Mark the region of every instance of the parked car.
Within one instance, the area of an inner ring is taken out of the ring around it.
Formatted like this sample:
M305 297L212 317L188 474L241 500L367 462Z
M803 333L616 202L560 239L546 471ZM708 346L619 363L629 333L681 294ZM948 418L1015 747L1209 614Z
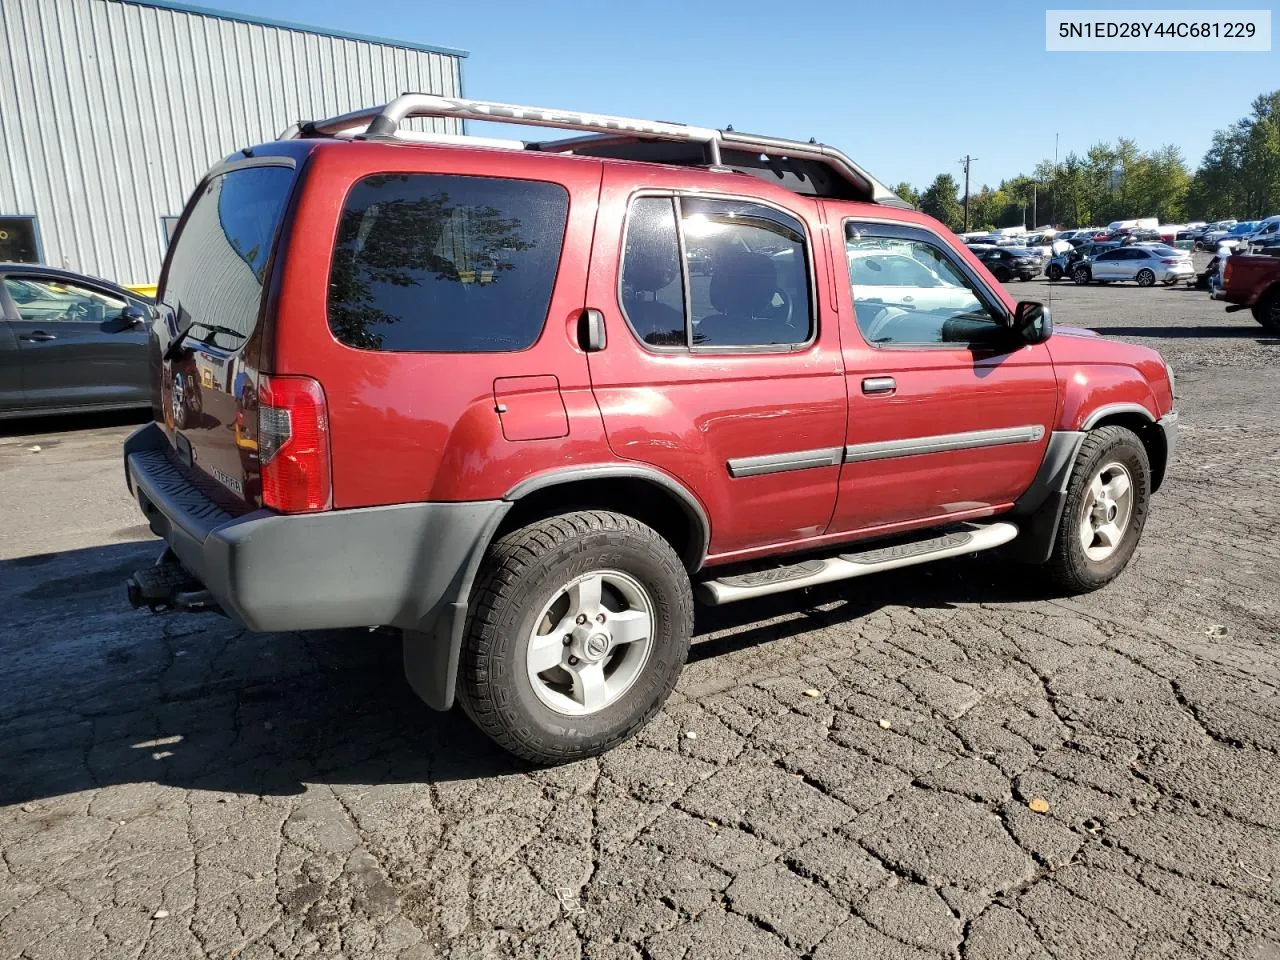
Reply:
M1045 272L1049 280L1056 281L1073 276L1075 267L1080 264L1086 264L1100 254L1108 250L1115 249L1118 245L1114 243L1101 243L1085 242L1065 253L1052 258L1047 265Z
M37 264L0 263L0 419L91 410L146 408L151 404L147 359L147 327L151 314L150 302L108 281Z
M1016 278L1022 281L1029 281L1042 272L1041 259L1026 248L1012 247L996 247L981 250L977 254L979 258L996 279L1006 282Z
M1172 285L1178 280L1193 277L1195 272L1189 254L1164 245L1139 246L1129 245L1101 253L1086 265L1077 265L1072 275L1076 283L1134 281L1140 286L1151 286L1158 282ZM1082 279L1079 272L1086 268L1090 273Z
M1280 335L1280 257L1237 254L1228 258L1223 271L1223 284L1220 297L1228 303L1228 311L1250 309L1255 319L1270 333Z
M1277 239L1280 239L1280 216L1271 216L1259 222L1257 228L1243 239L1246 250L1251 253L1257 248Z
M1129 563L1174 444L1172 375L1156 351L1078 331L1055 337L1047 306L1014 300L945 226L909 207L843 154L824 146L656 122L408 94L383 107L299 126L212 169L197 186L166 256L151 346L157 390L189 355L235 367L235 376L209 376L202 418L180 428L162 410L123 445L129 491L168 550L127 584L135 605L218 610L254 631L390 626L402 629L406 678L430 705L447 710L457 698L477 725L510 752L543 763L599 754L638 731L670 694L688 653L695 601L724 604L1007 545L1065 591L1090 591L1110 581ZM427 116L555 124L579 135L530 150L400 139L402 121ZM799 175L770 183L755 177L761 157ZM708 273L694 274L685 256L693 241L706 248ZM847 251L834 272L824 244L833 236ZM244 434L257 455L241 456L234 438Z
M1260 221L1243 221L1235 224L1228 228L1220 228L1206 232L1200 239L1201 249L1216 250L1219 244L1224 241L1234 246L1241 240L1255 231L1259 225Z
M1137 228L1128 231L1124 234L1115 238L1122 244L1129 245L1143 243L1165 243L1158 230L1147 228Z

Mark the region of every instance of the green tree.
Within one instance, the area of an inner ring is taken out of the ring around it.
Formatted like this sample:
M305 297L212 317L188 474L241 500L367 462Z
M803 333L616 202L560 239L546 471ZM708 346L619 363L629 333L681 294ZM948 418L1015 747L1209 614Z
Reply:
M958 198L959 187L955 179L951 174L944 173L938 175L930 186L920 198L919 207L925 213L936 218L952 230L961 230L963 222L963 208Z
M1254 219L1272 214L1280 207L1280 90L1258 96L1252 103L1250 115L1215 133L1209 149L1189 185L1187 205L1190 214L1208 219L1233 216L1245 219Z
M920 206L920 195L914 186L903 180L893 188L893 192L916 208Z

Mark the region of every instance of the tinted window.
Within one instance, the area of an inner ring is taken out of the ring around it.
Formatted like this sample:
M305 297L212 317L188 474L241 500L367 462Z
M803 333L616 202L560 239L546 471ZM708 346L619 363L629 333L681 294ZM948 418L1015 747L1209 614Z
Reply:
M271 166L236 170L211 178L201 189L170 253L161 299L177 313L179 328L191 327L190 339L233 349L243 346L257 325L266 269L293 179L291 168Z
M1110 250L1099 254L1095 259L1100 262L1103 261L1109 261L1123 259L1124 251Z
M683 284L674 200L667 197L638 198L632 205L628 222L621 276L622 287L621 298L625 314L637 336L645 343L656 346L685 346L687 342ZM691 254L689 264L690 274L709 272L710 264L701 250Z
M689 266L689 289L695 346L753 346L801 344L810 338L812 323L808 277L809 271L803 226L796 218L767 206L743 201L684 198L680 200L684 244ZM697 259L704 258L709 270L695 269Z
M22 320L41 323L50 322L80 321L92 323L99 323L118 317L127 303L123 298L57 279L29 277L7 277L4 282Z
M867 342L880 346L967 343L996 340L1004 331L1003 319L982 300L975 287L940 244L918 239L877 237L874 225L846 225L846 252L857 324ZM904 269L900 261L908 261L912 266Z
M621 274L621 300L624 311L636 335L647 344L659 347L755 347L790 346L808 342L813 332L809 262L804 230L800 221L786 213L748 201L682 197L637 199L630 209Z
M480 177L392 174L369 177L359 182L348 195L340 221L329 283L328 318L332 332L340 341L359 349L420 352L495 352L520 350L533 345L542 330L550 302L564 236L569 195L559 184Z

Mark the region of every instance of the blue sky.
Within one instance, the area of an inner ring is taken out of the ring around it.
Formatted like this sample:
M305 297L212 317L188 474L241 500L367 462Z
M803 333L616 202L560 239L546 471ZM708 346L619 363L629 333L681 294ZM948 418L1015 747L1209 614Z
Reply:
M1045 10L1076 7L1062 0L1049 4L1025 0L786 3L779 0L737 2L498 0L424 3L420 0L204 0L209 6L349 31L466 49L464 80L467 96L696 123L826 142L841 148L890 185L904 179L924 188L939 171L961 175L957 159L971 153L975 186L1027 171L1053 153L1057 133L1062 156L1123 135L1147 149L1174 142L1194 170L1215 130L1244 115L1256 94L1280 86L1280 52L1216 53L1047 53L1045 47ZM1155 9L1204 9L1214 5L1163 1ZM1092 7L1153 8L1133 1ZM1256 0L1231 6L1267 8Z

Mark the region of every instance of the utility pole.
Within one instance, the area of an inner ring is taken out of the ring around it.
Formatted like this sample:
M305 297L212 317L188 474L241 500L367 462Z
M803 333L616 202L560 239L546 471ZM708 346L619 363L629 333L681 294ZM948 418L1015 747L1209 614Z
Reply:
M958 161L963 166L965 179L964 194L963 232L968 232L970 224L969 220L970 202L970 166L973 160L979 159L966 155L962 160Z
M1032 226L1034 227L1038 225L1038 181L1033 181L1033 209Z

